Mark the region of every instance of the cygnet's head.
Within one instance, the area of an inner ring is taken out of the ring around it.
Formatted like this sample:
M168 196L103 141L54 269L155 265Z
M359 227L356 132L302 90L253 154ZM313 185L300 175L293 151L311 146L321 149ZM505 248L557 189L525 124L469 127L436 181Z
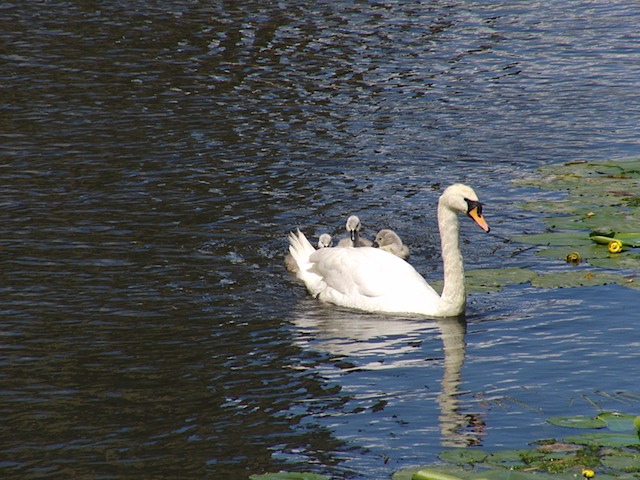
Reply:
M372 246L393 254L401 258L406 259L408 258L410 253L408 248L394 231L389 229L383 229L378 232Z
M317 247L318 245L318 249L330 247L332 243L332 236L326 233L324 233L319 237Z
M361 228L361 223L359 218L355 215L351 215L347 220L345 229L349 232L349 234L352 242L357 242L358 234Z
M403 245L402 241L398 235L392 230L388 229L384 229L379 231L376 237L374 242L374 246L381 248L392 244Z

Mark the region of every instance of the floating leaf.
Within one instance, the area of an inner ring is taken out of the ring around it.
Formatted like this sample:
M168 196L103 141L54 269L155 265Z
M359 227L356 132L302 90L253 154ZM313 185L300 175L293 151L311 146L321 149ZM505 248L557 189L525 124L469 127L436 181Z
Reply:
M623 252L619 254L607 254L606 256L598 257L593 257L588 260L590 264L596 267L614 269L612 268L635 270L640 270L640 254L630 252Z
M448 450L442 452L437 456L443 461L458 465L473 464L482 462L487 458L488 454L480 450L461 448L458 449Z
M419 472L424 471L437 472L438 474L450 476L450 477L468 480L477 476L477 472L471 470L467 470L460 467L449 465L423 465L425 466L414 467L410 467L399 471L393 474L392 480L412 480L413 476Z
M606 423L607 428L615 432L635 431L634 421L635 417L634 415L623 414L615 412L604 412L599 414L596 418Z
M513 267L499 269L490 269L468 270L465 273L465 283L469 286L471 291L480 291L483 289L491 290L490 289L496 290L508 285L519 284L529 282L538 275L529 269Z
M436 465L426 465L419 467L412 467L396 472L392 477L393 480L423 480L421 479L435 480L445 475L449 478L467 480L539 480L543 477L539 474L508 469L472 470L466 469L459 467ZM573 475L564 474L551 477L555 480L576 480Z
M555 215L542 219L551 231L539 234L515 236L512 240L524 243L545 246L565 246L578 253L593 265L592 259L609 268L639 269L640 262L632 261L610 261L607 256L609 252L606 248L601 248L601 253L591 252L587 256L581 251L591 230L592 240L608 246L613 240L620 240L625 248L633 248L640 247L640 235L637 231L640 224L640 195L637 194L640 175L640 160L625 161L593 162L572 162L564 164L543 166L537 170L538 176L516 181L522 185L529 185L550 190L566 191L567 195L557 201L545 202L532 202L522 206L526 209ZM568 252L561 255L556 252L542 255L565 259ZM615 248L614 253L622 255Z
M617 434L596 433L592 434L586 434L565 438L565 441L584 445L605 446L615 447L620 446L625 446L640 445L640 440L637 434Z
M591 259L598 258L608 258L609 256L607 249L593 243L589 245L576 246L570 246L552 247L540 250L535 255L551 258L556 258L566 262L567 256L571 253L575 252L579 254L585 262L591 263Z
M558 426L572 428L579 428L596 429L606 427L606 422L602 419L578 415L576 416L564 416L548 418L547 422Z
M589 270L581 270L577 271L570 271L551 273L540 275L533 279L531 283L534 286L545 288L563 288L587 286L593 286L620 283L624 279L620 276L615 274Z
M602 456L601 461L602 465L612 469L627 472L640 472L640 452L615 450L607 452L610 453Z
M586 245L590 243L588 236L584 232L576 231L565 232L559 231L538 234L522 235L512 237L512 241L529 244L546 246L553 245L565 245L569 246Z
M430 468L428 469L422 469L416 472L412 475L411 480L461 480L460 477L454 476L450 474L440 472L436 470Z
M540 459L544 457L544 454L535 450L506 450L491 454L486 460L486 463L511 468L511 467L524 466L528 465L532 460L537 458ZM529 460L525 463L525 458Z
M311 473L283 472L278 472L279 473L254 474L249 477L250 480L331 480L330 477L325 476Z

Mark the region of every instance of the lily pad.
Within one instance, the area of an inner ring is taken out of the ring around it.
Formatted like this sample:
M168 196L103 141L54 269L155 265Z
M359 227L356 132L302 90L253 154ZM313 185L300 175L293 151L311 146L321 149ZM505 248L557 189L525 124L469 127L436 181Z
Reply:
M395 472L392 476L392 480L412 480L413 476L422 471L436 472L437 474L450 476L450 477L468 480L478 473L477 472L450 465L423 465L425 466L411 467Z
M547 422L558 426L572 428L577 428L596 429L603 428L608 424L603 419L584 416L580 415L574 416L564 416L548 418Z
M552 231L554 232L516 236L512 237L512 241L529 244L545 246L558 245L576 246L577 245L587 245L591 242L589 238L583 231L571 231L567 232L561 231Z
M550 273L538 276L532 280L531 285L544 288L562 288L592 286L621 283L622 277L618 275L610 273L591 270L580 270L578 271L566 271L554 273Z
M596 267L614 269L621 269L636 270L640 271L640 253L635 253L630 251L628 252L623 252L619 254L608 254L601 257L592 257L588 260L590 264ZM602 250L606 251L606 247Z
M621 261L609 257L607 246L612 238L620 240L625 248L640 248L640 234L637 229L640 223L640 196L637 192L640 176L640 159L625 161L591 162L575 162L541 167L536 171L537 175L515 182L523 185L527 185L549 190L566 191L566 195L556 201L526 203L522 208L549 214L543 221L551 230L544 233L512 237L514 241L548 247L565 246L579 252L590 241L602 243L600 252L590 251L588 255L582 255L589 263L606 268L631 269L640 269L640 261L630 256ZM556 251L544 256L563 258Z
M512 285L530 282L533 278L537 277L537 273L525 268L511 267L499 269L490 269L468 270L465 273L465 280L471 291L497 290L507 285Z
M440 459L446 462L458 465L464 465L468 464L471 465L482 462L487 458L488 454L480 450L462 448L449 450L441 452L438 456Z
M619 450L609 452L601 458L602 465L612 469L627 472L640 472L640 452L634 452L626 450L625 451Z
M591 263L591 259L598 258L608 258L610 255L606 247L602 248L595 244L574 246L566 246L552 247L540 250L535 255L551 258L554 258L565 261L570 253L576 252L579 253L584 262Z
M279 473L254 474L249 477L250 480L331 480L330 477L325 476L311 473L283 472L278 472Z
M583 445L604 446L614 447L640 445L640 440L637 434L622 434L614 433L610 434L604 433L595 433L593 434L586 434L575 436L565 438L565 441Z
M608 429L614 432L636 431L636 428L634 424L635 415L624 414L615 412L604 412L597 415L596 419L605 422Z
M538 480L543 477L539 474L508 469L490 469L476 470L457 467L438 465L427 465L418 467L412 467L396 472L392 477L393 480L452 480L456 479L460 480ZM553 480L576 480L572 473L562 475L554 475Z
M467 293L485 293L498 291L509 285L515 285L529 282L539 274L526 268L512 267L508 267L501 269L489 269L465 270L465 286ZM429 282L436 291L440 293L443 287L443 280L433 280Z
M544 453L534 450L506 450L493 453L486 460L487 464L495 465L510 468L519 467L523 467L530 464L537 459L541 459L544 457Z

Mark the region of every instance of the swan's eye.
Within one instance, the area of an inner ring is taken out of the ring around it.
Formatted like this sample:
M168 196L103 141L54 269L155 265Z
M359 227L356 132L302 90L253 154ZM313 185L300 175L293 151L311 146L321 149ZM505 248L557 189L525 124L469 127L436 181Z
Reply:
M468 206L467 213L471 211L475 208L479 216L482 216L482 204L478 201L470 200L465 198L465 202L466 201Z

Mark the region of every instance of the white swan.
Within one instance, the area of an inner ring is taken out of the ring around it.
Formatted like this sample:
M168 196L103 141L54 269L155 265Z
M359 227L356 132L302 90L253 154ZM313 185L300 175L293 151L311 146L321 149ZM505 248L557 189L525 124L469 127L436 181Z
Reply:
M359 247L372 246L372 242L365 238L360 236L361 223L359 218L355 215L351 215L347 220L345 228L349 234L349 238L344 238L339 241L338 244L339 247Z
M378 232L372 246L388 252L406 260L410 256L409 248L405 245L403 243L399 236L392 230L388 229L383 229Z
M487 232L490 228L482 216L482 207L473 189L460 183L447 188L440 197L437 211L444 270L444 285L441 297L409 263L378 248L326 248L316 251L301 231L289 234L290 252L298 266L297 276L304 282L309 292L319 300L350 308L374 312L409 313L440 317L457 316L465 312L464 267L459 245L458 213L465 213Z
M290 271L294 273L298 272L298 265L289 251L285 256L284 260L286 268ZM318 240L317 247L319 249L324 248L331 247L332 243L332 237L328 233L324 233L320 235Z

